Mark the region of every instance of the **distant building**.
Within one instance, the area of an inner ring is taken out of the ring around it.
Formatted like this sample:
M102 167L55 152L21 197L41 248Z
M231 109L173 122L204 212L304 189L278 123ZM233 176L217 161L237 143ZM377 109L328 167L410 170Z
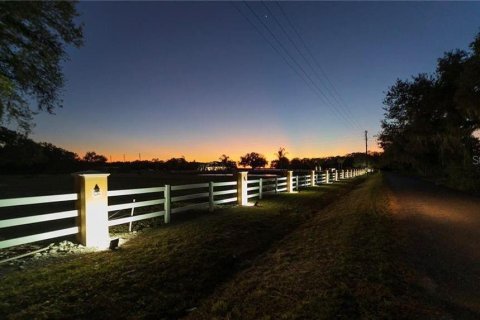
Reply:
M214 161L212 162L199 164L198 169L200 171L226 171L228 168L222 163L218 161Z

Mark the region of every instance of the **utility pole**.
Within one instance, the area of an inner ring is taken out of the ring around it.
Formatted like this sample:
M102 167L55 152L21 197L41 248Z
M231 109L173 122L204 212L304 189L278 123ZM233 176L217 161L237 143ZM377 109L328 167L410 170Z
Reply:
M369 131L365 130L365 158L366 156L365 161L365 168L369 167L368 166L368 132Z
M123 154L123 162L125 162L125 154Z

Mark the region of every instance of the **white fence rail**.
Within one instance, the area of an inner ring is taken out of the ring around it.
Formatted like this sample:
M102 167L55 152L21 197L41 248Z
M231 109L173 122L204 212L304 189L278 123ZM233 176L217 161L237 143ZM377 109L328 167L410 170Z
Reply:
M244 181L240 185L238 181L199 183L173 186L167 185L161 187L117 190L108 190L105 194L108 227L125 224L129 224L129 230L131 230L133 222L163 217L165 223L169 223L171 214L185 211L207 209L211 211L218 205L239 203L239 194L241 194L241 188L245 188L247 199L257 198L262 199L265 194L277 194L288 190L297 191L301 188L332 182L356 176L365 172L363 171L342 171L336 173L332 171L314 172L308 175L291 175L292 179L288 181L287 177L262 177ZM78 234L82 225L79 221L80 217L80 193L33 197L4 199L0 199L0 209L42 204L55 204L68 201L75 201L78 209L2 219L0 214L0 231L9 228L68 219L77 218L77 226L45 232L31 234L5 240L0 235L0 249L61 237ZM134 197L140 197L148 195L151 199L136 202Z
M78 215L78 210L68 210L70 211L65 211L43 214L14 218L0 220L0 230L13 227L58 220L77 217ZM68 194L43 196L4 199L0 200L0 208L19 207L31 205L55 203L69 201L76 201L80 198L76 192L72 194ZM0 249L49 239L78 233L79 229L78 227L73 227L69 228L65 228L48 232L44 232L0 241Z

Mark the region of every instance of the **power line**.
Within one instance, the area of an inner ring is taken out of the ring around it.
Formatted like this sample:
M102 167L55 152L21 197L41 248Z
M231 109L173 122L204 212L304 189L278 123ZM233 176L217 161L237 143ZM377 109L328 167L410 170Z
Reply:
M271 42L249 18L233 3L235 2L230 2L237 10L249 23L262 37L272 48L278 54L279 54L284 61L301 79L305 81L301 74L293 66L283 55Z
M283 8L277 0L276 3L280 10L282 14L291 28L295 33L306 50L310 57L322 74L331 88L334 94L331 94L334 98L339 104L341 106L345 109L345 112L349 114L353 119L355 119L351 113L350 110L341 96L335 86L326 73L318 61L313 54L311 50L302 36L292 21L285 12ZM361 128L357 121L356 123L360 130ZM326 88L330 89L327 85Z
M331 95L337 100L340 105L344 104L343 105L348 113L352 116L349 109L346 105L341 96L336 89L335 85L332 82L318 61L313 54L311 50L304 39L301 35L297 28L292 21L285 12L283 8L277 0L276 3L280 10L282 14L285 18L292 29L300 40L303 46L322 74L330 86L332 91L335 93ZM337 96L339 100L342 100L342 102L338 101ZM330 89L327 85L326 88Z
M317 84L315 83L304 69L296 60L285 47L283 44L271 30L262 20L258 15L251 7L248 3L244 1L245 5L255 17L262 25L266 29L270 35L277 43L283 50L286 54L301 71L310 82L313 87L313 89L317 96L323 100L327 100L323 92L319 89ZM331 106L327 102L327 104L331 109L333 111L341 118L348 123L348 120L338 110ZM303 77L301 78L307 83L308 83Z
M300 49L287 31L282 24L273 13L269 7L262 0L262 4L264 7L273 18L275 22L280 28L290 42L299 54L307 64L312 72L322 84L322 81L318 73L313 66ZM327 86L323 86L327 89L328 94L332 95L332 96L339 106L338 110L335 106L335 109L343 112L343 116L355 127L362 131L362 129L350 114L343 110L341 105L332 93ZM333 106L332 102L323 91L319 88L325 98L327 102Z
M312 79L308 73L305 70L298 62L290 53L283 44L271 30L268 26L258 15L247 2L244 2L247 7L273 38L279 45L287 55L303 73L313 86L315 91L320 98L324 99L327 105L329 105L328 99L318 86ZM348 123L348 121L337 109L332 106L329 107Z
M304 76L292 65L290 61L288 61L279 49L273 45L273 44L260 30L255 23L252 22L248 16L243 13L244 12L233 3L235 2L230 2L237 10L248 22L274 50L283 60L304 82L304 83L312 89L317 95L318 97L318 92L316 91L314 86L306 81Z
M365 166L367 169L368 165L368 132L369 131L365 130Z

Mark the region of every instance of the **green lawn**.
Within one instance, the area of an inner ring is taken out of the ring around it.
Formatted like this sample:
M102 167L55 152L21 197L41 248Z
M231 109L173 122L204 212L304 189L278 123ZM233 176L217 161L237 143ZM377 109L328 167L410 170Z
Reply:
M172 224L149 230L127 243L119 251L90 253L55 261L43 267L37 267L9 274L0 282L0 318L24 319L53 318L84 318L93 319L116 318L177 318L188 314L189 310L196 307L219 287L231 280L240 272L252 266L266 252L303 223L316 216L317 212L335 200L342 201L342 196L365 179L357 178L347 183L311 188L296 194L281 194L259 202L259 206L226 208L211 213L199 212L172 216Z
M376 174L351 192L316 214L286 237L272 246L267 252L250 267L238 273L231 279L216 289L214 294L203 300L198 309L189 314L188 319L435 319L435 310L424 304L419 303L414 291L406 283L407 273L397 255L398 244L389 211L388 191L384 185L382 174Z

